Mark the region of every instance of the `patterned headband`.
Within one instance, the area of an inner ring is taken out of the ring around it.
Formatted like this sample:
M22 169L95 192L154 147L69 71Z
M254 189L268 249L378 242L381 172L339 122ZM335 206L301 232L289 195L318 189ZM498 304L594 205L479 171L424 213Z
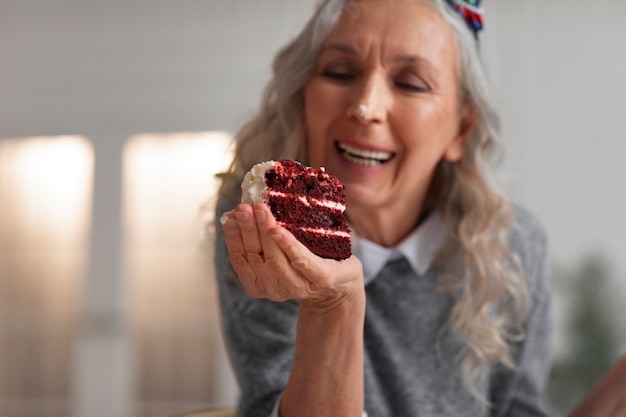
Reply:
M475 35L477 37L479 31L483 29L483 8L480 6L481 0L446 0L464 19L467 23L469 27Z

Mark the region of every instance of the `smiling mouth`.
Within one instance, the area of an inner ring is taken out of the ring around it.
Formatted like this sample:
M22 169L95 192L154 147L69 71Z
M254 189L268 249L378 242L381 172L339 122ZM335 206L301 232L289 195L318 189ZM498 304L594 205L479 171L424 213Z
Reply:
M341 142L336 142L336 147L345 159L354 164L364 166L378 166L391 160L396 155L391 152L373 151L356 148Z

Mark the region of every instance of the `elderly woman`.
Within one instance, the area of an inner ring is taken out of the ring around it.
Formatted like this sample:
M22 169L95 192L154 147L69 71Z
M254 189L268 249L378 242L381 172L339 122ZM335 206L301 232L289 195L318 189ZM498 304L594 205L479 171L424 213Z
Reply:
M223 325L228 347L241 390L240 414L244 416L469 416L544 416L542 396L550 363L551 305L545 235L539 224L527 211L512 205L493 183L487 162L498 137L498 116L489 97L479 57L475 30L478 9L438 0L323 0L302 33L279 53L274 63L274 76L265 93L259 114L238 133L231 179L223 184L216 218L229 211L228 221L219 229L216 256ZM344 261L322 259L311 253L276 222L266 205L239 205L239 183L245 172L258 161L287 158L325 169L339 178L345 186L348 204L346 215L353 234L354 256Z

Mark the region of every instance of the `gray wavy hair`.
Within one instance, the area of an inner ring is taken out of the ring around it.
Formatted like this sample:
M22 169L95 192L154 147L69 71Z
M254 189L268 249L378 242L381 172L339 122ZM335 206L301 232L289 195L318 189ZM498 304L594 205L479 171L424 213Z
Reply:
M522 326L529 309L528 292L519 261L508 248L508 237L512 220L512 205L496 185L490 170L489 159L497 154L500 131L500 118L491 99L474 35L460 16L442 0L416 0L431 4L452 27L457 43L458 58L459 104L472 106L477 113L479 121L469 137L461 161L449 163L442 159L437 167L427 200L428 208L440 212L447 228L448 242L439 250L434 265L444 272L439 283L439 290L453 294L456 300L448 321L449 328L468 346L460 364L462 378L472 393L479 398L479 382L491 365L500 364L514 369L512 343L523 337ZM234 181L224 181L221 195L237 198L239 180L256 163L271 159L295 159L308 164L306 140L304 132L304 89L313 71L320 48L347 5L357 0L323 0L318 6L314 14L300 34L278 53L273 63L273 77L265 89L258 114L239 131L235 139L235 156L230 168Z

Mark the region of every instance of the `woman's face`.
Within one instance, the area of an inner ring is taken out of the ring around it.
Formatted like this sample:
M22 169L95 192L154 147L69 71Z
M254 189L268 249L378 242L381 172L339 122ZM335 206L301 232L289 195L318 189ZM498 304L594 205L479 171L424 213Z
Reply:
M459 106L456 55L456 47L452 30L439 14L423 2L360 0L348 7L323 45L312 76L305 87L305 114L310 166L323 166L331 173L339 177L346 187L349 208L378 209L390 208L398 216L407 204L414 213L421 207L436 165L441 157L453 162L461 157L467 131L463 109ZM371 116L369 120L358 117L354 112L359 105L367 106Z

